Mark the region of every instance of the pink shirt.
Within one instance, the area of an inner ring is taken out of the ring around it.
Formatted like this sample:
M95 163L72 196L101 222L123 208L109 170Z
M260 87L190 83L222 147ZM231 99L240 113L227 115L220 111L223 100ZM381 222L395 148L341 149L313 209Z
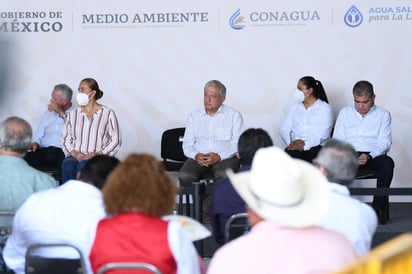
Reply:
M355 251L349 242L344 237L337 233L319 228L315 227L303 228L298 229L282 227L273 223L262 221L254 226L250 233L235 240L225 245L218 250L213 257L209 266L208 273L212 274L249 273L271 274L278 273L284 274L329 273L342 267L353 261L357 256Z
M102 108L93 114L93 116L89 119L86 114L81 111L81 107L79 107L70 112L65 125L62 141L62 148L66 156L69 156L71 151L74 150L87 154L97 152L113 156L117 152L120 147L121 141L118 122L114 111L106 106L102 106Z

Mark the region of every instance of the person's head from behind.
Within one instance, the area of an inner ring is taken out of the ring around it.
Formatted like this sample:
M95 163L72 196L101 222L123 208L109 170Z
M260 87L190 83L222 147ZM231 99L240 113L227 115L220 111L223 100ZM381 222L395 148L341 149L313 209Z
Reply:
M322 84L320 81L311 76L305 76L301 78L300 78L298 82L297 87L300 91L302 91L305 97L313 96L317 99L319 99L328 103L328 99L326 93Z
M96 101L102 97L104 92L100 89L98 84L96 80L92 78L85 78L81 80L81 81L78 88L77 100L80 105L86 105L90 100Z
M374 91L373 86L370 82L363 80L361 80L356 83L353 88L354 103L356 109L362 116L366 115L369 111L374 105L375 101L375 95Z
M27 151L31 143L32 137L32 129L29 123L23 119L18 117L12 116L3 121L0 125L0 150L2 153L11 154L22 157Z
M314 158L314 163L328 179L328 181L345 185L347 185L354 181L358 168L358 162L357 153L352 145L348 143L338 140L334 139L330 139L325 143L315 159Z
M109 174L120 162L116 157L105 155L97 155L87 161L87 162L83 168L78 174L77 179L84 182L89 183L93 185L99 189L102 189L106 181Z
M103 190L103 197L107 214L118 214L127 211L135 211L154 216L161 216L170 213L174 205L175 201L176 187L169 176L164 169L162 164L154 156L147 154L131 154L115 168L109 176Z
M206 83L204 87L204 103L205 109L208 114L212 114L216 113L219 108L223 103L225 101L226 95L226 88L220 81L216 80L211 80Z
M284 150L274 146L259 149L256 153L252 163L251 170L234 174L231 170L227 172L229 178L235 189L243 199L247 205L249 213L252 213L249 218L250 225L253 225L262 220L273 222L286 227L294 227L298 228L311 226L316 224L326 211L330 198L330 189L326 177L315 167L311 164L302 160L290 157Z
M70 107L73 93L72 89L67 85L65 84L57 84L53 89L51 96L51 102L56 104L65 110L69 108Z
M251 165L256 151L260 148L266 147L273 146L272 140L268 133L264 130L260 128L249 128L242 133L239 138L238 145L238 155L241 165Z

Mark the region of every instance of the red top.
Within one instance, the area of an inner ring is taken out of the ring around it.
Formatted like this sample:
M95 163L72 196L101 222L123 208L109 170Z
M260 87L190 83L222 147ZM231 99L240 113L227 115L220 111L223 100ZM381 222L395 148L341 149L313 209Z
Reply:
M94 242L89 257L93 273L97 273L97 270L106 263L115 262L142 262L149 263L157 267L163 273L176 273L177 269L177 265L169 246L168 235L168 222L156 217L135 212L126 212L100 221L98 225ZM130 273L130 271L116 271L115 274Z

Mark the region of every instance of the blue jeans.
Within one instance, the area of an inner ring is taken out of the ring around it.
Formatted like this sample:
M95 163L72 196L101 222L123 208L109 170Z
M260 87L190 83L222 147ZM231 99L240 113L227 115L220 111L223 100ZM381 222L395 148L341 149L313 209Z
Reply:
M83 169L88 160L79 161L73 157L69 156L64 159L62 165L62 184L72 179L76 179L76 176L79 171Z

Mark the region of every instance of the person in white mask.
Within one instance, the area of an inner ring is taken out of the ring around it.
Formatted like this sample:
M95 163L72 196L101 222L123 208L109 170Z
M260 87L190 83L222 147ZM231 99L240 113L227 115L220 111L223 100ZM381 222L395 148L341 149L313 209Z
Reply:
M62 143L62 148L66 157L63 161L62 168L62 184L71 179L75 179L77 174L89 159L98 154L102 154L114 156L120 147L121 140L118 122L115 112L112 109L98 103L97 100L103 96L103 92L100 88L96 80L91 78L86 78L80 81L78 90L77 99L79 106L71 112L67 118L63 134Z
M284 150L292 157L302 159L311 162L317 155L321 148L321 144L330 138L334 120L332 109L328 102L327 96L322 84L320 81L311 76L305 76L298 80L296 93L292 96L299 102L292 106L287 115L280 125L279 133L287 146Z

